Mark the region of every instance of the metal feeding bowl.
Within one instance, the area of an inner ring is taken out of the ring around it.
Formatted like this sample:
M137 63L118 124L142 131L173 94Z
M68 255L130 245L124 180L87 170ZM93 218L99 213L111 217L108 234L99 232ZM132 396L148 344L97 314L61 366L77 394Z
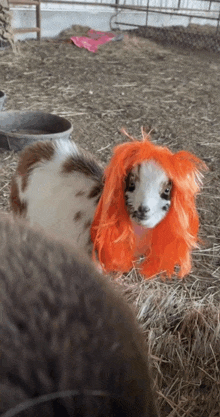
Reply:
M69 139L73 128L71 123L66 119L56 115L42 112L31 112L9 111L4 112L0 112L0 147L9 150L20 151L26 146L36 141L42 140Z
M0 111L3 110L4 105L6 98L6 94L2 91L0 91Z

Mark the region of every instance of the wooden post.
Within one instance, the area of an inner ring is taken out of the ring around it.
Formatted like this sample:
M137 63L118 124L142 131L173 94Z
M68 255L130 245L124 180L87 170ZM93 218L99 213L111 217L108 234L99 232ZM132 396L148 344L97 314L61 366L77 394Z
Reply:
M39 42L41 39L41 15L40 6L41 0L39 0L39 4L36 7L36 25L38 29L39 27L39 32L37 32L37 38Z

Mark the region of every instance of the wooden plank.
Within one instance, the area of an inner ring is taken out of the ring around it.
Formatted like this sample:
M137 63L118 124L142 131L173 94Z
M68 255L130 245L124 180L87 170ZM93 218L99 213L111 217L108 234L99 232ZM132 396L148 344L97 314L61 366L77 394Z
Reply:
M9 0L9 3L13 5L34 5L38 6L39 5L39 1L37 0Z
M40 4L41 0L9 0L10 4L13 5L32 5L36 6L36 27L34 28L14 28L13 31L14 34L19 34L32 32L36 32L37 34L37 38L40 42L41 36L41 23Z
M36 32L40 32L40 28L36 28L38 27L34 28L17 28L13 29L13 33L16 34L23 33Z

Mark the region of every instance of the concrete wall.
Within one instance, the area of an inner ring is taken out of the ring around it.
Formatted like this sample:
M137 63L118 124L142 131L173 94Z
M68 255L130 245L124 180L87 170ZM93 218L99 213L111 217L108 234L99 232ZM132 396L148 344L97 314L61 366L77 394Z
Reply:
M115 16L115 9L111 7L107 7L65 4L41 3L41 15L42 37L53 37L57 35L63 30L75 25L82 25L90 27L97 30L110 31L110 20L112 17L112 23L114 28L126 29L130 26L117 25L117 22L130 23L137 25L146 25L146 13L126 10L121 10L117 16ZM179 25L186 26L190 23L203 24L211 24L216 25L216 21L207 20L206 17L211 16L217 18L220 10L220 3L212 3L211 9L208 13L203 7L207 7L209 2L190 0L182 0L182 7L194 9L199 9L203 19L190 19L188 17L165 15L157 13L148 13L148 25L157 27L166 26ZM36 15L34 6L13 6L11 9L13 13L12 25L17 28L30 27L36 26ZM166 7L177 6L178 0L150 0L150 6L160 6L164 4ZM15 39L36 38L36 33L27 33L29 34L17 35ZM146 4L146 0L126 0L126 4L135 4L142 5ZM103 0L107 2L114 4L114 0ZM191 10L193 15L200 12ZM124 4L124 0L120 0L120 4Z
M70 27L73 25L79 25L88 26L94 29L106 31L110 30L109 22L112 14L112 10L109 11L105 10L101 11L100 8L94 7L93 9L83 8L80 9L73 6L69 11L64 10L60 11L55 9L49 10L41 10L41 37L56 37L61 31ZM36 27L36 14L34 10L17 7L13 9L13 18L12 23L13 27L21 28L26 27ZM16 39L36 38L36 33L30 33L16 35Z

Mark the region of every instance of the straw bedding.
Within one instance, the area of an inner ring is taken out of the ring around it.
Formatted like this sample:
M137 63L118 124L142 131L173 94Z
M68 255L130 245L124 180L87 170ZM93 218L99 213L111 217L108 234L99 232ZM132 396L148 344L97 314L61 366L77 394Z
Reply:
M56 113L69 119L74 125L72 138L83 147L88 149L104 162L109 160L113 146L126 140L118 131L125 125L130 134L139 137L141 125L152 130L152 139L157 143L168 146L173 151L184 149L194 153L208 164L209 170L205 177L203 190L197 201L201 225L200 236L204 243L193 255L193 269L190 275L182 280L161 281L160 277L145 282L135 269L115 281L115 285L134 307L149 344L153 375L162 417L214 417L220 416L220 187L220 56L212 54L159 46L147 40L125 35L123 42L112 42L100 48L97 55L78 48L67 42L63 33L61 39L42 41L41 45L34 41L22 42L16 55L10 48L0 52L0 70L3 75L0 88L8 95L6 109L39 110ZM8 197L10 180L16 166L18 155L8 151L0 153L0 210L9 211Z

